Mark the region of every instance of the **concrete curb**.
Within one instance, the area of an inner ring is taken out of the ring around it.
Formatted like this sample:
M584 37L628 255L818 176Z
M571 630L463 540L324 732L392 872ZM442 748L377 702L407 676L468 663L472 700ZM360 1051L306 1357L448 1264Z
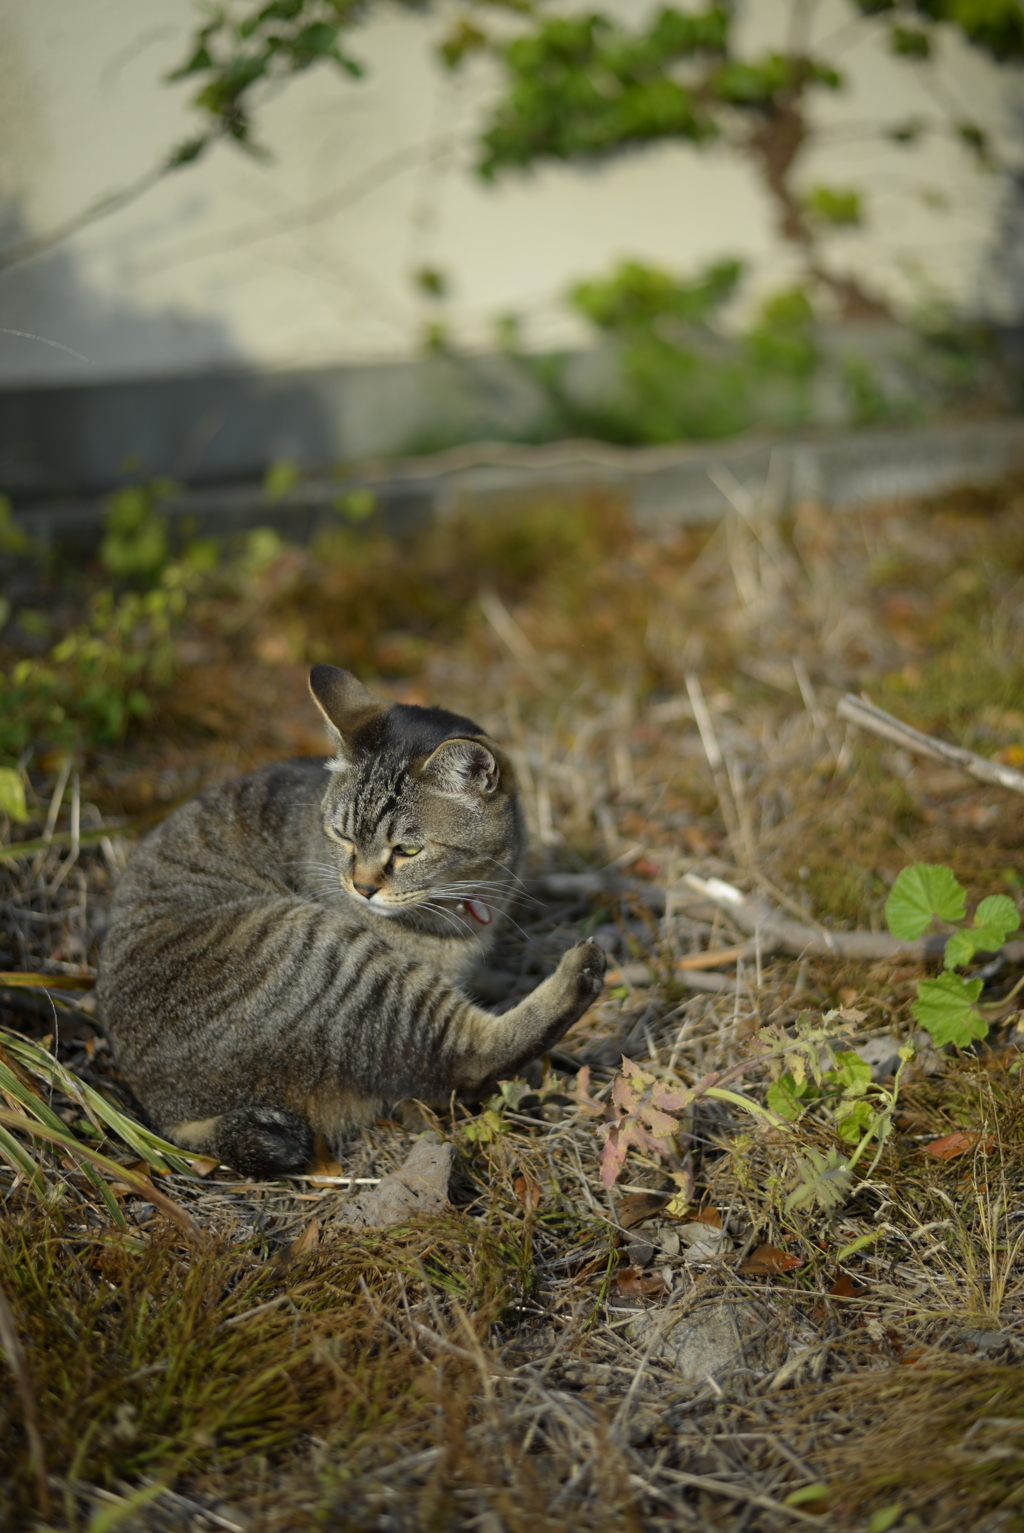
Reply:
M304 481L279 502L269 503L259 483L192 489L166 508L173 523L192 534L223 537L263 524L295 540L305 540L318 528L338 521L333 503L355 489L373 492L389 532L400 536L467 506L485 508L519 500L550 500L606 489L626 500L638 525L646 530L718 521L730 506L740 510L758 503L777 512L801 500L814 500L837 511L884 500L930 495L957 487L992 485L1024 468L1024 418L1011 418L902 429L881 429L628 449L587 441L570 441L539 447L492 444L471 445L426 458L367 463L333 478ZM35 539L87 551L97 545L102 525L104 499L47 502L20 510L17 520Z

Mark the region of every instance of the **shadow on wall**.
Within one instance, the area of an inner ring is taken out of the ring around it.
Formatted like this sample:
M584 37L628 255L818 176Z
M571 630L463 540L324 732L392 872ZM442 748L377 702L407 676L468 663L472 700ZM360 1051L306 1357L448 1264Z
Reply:
M184 479L231 474L239 457L238 435L258 433L266 456L329 457L330 433L305 391L290 384L239 380L229 400L205 372L213 365L244 366L229 329L216 319L188 314L178 309L146 310L89 286L72 251L62 248L0 274L0 487L21 499L107 489L127 471ZM10 206L0 216L0 250L16 246L25 236L23 220Z
M258 479L271 461L286 459L304 470L326 469L354 459L421 451L484 437L529 438L545 405L541 391L506 359L437 356L412 361L273 372L248 368L225 325L172 310L152 312L92 291L69 250L59 249L24 266L0 272L0 328L44 336L58 347L0 331L0 488L19 502L105 492L128 475L162 475L191 484ZM0 220L0 248L12 247L23 235L20 219L9 210ZM77 362L59 347L70 347L92 363Z

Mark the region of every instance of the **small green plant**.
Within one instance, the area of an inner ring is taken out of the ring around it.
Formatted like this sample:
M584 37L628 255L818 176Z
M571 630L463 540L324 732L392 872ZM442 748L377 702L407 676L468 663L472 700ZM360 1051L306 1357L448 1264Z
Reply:
M944 971L937 977L919 981L912 1014L937 1045L953 1044L963 1049L987 1034L988 1024L975 1007L984 982L979 978L967 978L955 972L968 964L977 952L998 952L1010 933L1020 928L1020 918L1014 902L1003 894L982 899L970 924L958 926L947 938L944 948ZM943 865L917 863L901 871L886 902L885 913L890 932L900 940L915 941L930 929L965 921L966 891L949 868Z
M109 574L120 580L149 583L157 578L169 559L168 525L166 517L158 510L159 506L178 492L178 488L171 480L159 479L126 487L114 494L107 504L104 535L99 552L101 562Z
M17 760L40 739L74 750L93 743L114 743L122 737L131 721L146 715L150 709L149 691L167 686L174 671L173 633L185 610L194 573L187 564L166 564L157 586L145 592L131 591L118 595L106 587L93 596L87 621L64 636L43 659L26 658L15 663L9 674L0 676L0 759Z

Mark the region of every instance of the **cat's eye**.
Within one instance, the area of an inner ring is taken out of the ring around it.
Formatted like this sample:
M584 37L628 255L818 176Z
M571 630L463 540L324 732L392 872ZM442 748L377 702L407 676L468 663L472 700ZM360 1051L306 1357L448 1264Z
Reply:
M407 857L413 857L419 854L423 850L421 846L406 844L395 846L395 850L400 856Z

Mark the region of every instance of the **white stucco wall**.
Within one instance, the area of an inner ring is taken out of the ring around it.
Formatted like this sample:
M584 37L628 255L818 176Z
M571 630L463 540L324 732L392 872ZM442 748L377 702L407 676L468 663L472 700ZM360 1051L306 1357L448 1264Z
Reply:
M358 84L323 69L297 79L261 113L260 133L275 158L263 165L226 146L27 265L0 274L0 327L34 333L56 346L0 332L0 387L176 374L226 366L297 367L414 355L428 311L410 283L410 271L426 263L448 271L454 284L448 315L454 337L468 346L488 347L497 314L515 310L532 345L571 342L584 334L560 301L568 282L631 254L684 271L723 254L745 255L758 271L751 293L782 283L793 270L792 258L775 236L771 211L753 174L728 151L663 146L584 173L556 167L488 189L471 176L472 131L492 84L485 65L453 79L433 64L429 49L441 23L382 9L377 20L353 36L353 50L368 64L368 78ZM0 0L0 245L46 231L141 175L194 129L186 87L162 82L182 57L199 9L188 0ZM979 309L999 302L988 259L997 236L999 182L976 173L964 151L942 137L901 153L867 136L882 119L937 116L932 78L888 58L865 27L850 26L847 0L823 0L813 30L850 77L850 89L817 108L830 138L807 159L805 180L859 185L872 194L868 229L833 240L835 255L905 301L927 289ZM949 46L935 74L943 90L998 136L1005 136L1018 81L960 47ZM786 0L748 0L746 27L758 42L779 41L790 7ZM619 13L634 18L649 8L639 0L618 0Z

